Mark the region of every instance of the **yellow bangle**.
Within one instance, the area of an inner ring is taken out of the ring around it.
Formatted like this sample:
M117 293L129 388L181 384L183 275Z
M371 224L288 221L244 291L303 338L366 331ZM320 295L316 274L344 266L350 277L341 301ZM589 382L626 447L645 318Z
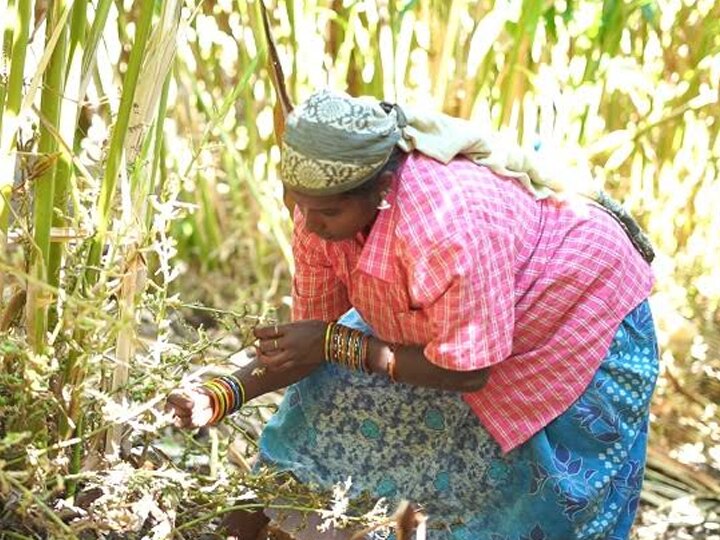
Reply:
M215 381L207 381L202 385L214 393L218 401L218 407L210 421L212 425L224 417L227 410L227 397L221 387Z
M336 323L332 322L327 324L325 335L324 347L325 359L328 362L332 361L331 354L331 342L333 329L336 325Z
M233 411L235 406L235 394L230 384L221 377L213 379L213 382L221 387L226 397L227 404L226 411L225 410L226 415Z

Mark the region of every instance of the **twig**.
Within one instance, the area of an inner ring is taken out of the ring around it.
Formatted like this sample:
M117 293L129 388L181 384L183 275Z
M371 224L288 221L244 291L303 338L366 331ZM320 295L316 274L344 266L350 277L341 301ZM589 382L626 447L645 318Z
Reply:
M2 535L0 538L4 539L3 540L7 537L12 538L16 538L19 540L33 540L31 537L25 536L18 533L13 532L9 531L2 531Z
M379 522L363 529L355 533L351 538L351 540L362 540L368 534L374 531L383 527L389 526L394 522L394 517L387 517Z
M294 510L302 512L318 512L319 509L287 504L283 505L256 503L248 503L244 504L223 508L214 512L206 514L188 522L180 525L175 528L173 532L174 533L191 528L201 523L212 519L233 511L240 510L277 509L275 510Z
M691 401L705 408L710 405L710 401L705 399L701 399L701 397L694 395L690 392L684 388L672 371L668 365L665 371L665 375L675 389L684 396Z
M76 538L73 532L57 515L54 511L50 508L35 494L30 491L21 483L11 476L7 475L3 477L14 487L23 493L25 496L33 499L35 503L42 511L46 513L50 520L54 523L64 532L72 538Z
M153 408L165 398L164 394L152 399L128 414L112 422L105 424L86 434L81 437L76 437L62 441L53 445L36 451L34 455L38 457L50 452L78 444L90 439L103 432L113 425L122 425ZM6 466L15 464L25 459L25 454L13 460L7 461L5 464Z

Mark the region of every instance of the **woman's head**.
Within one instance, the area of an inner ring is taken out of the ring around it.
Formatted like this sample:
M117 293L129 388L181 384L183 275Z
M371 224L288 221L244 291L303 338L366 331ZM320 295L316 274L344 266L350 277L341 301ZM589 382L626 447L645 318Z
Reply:
M287 190L306 218L306 225L311 232L330 240L349 238L370 226L374 220L378 205L390 187L393 176L402 161L403 153L395 146L401 136L402 115L396 108L374 100L354 98L344 94L324 90L314 94L291 113L287 120L282 145L281 177Z
M338 194L321 196L304 193L290 188L288 193L305 218L305 225L308 231L330 241L342 240L352 238L359 232L366 232L375 220L379 206L391 188L395 175L404 161L405 153L396 147L387 162L374 174L369 179L352 189Z

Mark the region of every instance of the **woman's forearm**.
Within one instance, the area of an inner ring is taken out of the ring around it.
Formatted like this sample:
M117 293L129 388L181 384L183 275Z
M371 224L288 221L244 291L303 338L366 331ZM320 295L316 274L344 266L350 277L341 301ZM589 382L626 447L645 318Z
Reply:
M389 344L372 337L368 349L368 362L372 372L390 375L388 371L393 361L391 357L395 358L392 370L395 382L400 382L418 386L427 387L450 391L465 392L477 391L484 386L488 378L487 369L467 371L454 371L441 368L429 361L425 356L421 346L399 346L393 351Z
M275 371L270 370L263 366L258 357L254 357L250 363L236 371L234 375L239 378L242 382L245 389L246 402L267 393L282 389L302 379L312 373L318 366L305 366Z
M370 338L368 350L368 364L372 372L387 375L389 366L394 358L393 374L395 381L418 386L458 392L473 392L483 387L488 377L487 370L459 371L446 370L435 365L426 358L421 346L400 346L393 351L389 344L376 338ZM284 388L310 375L319 365L303 366L278 370L267 369L257 357L234 373L241 380L245 389L246 402L264 394Z

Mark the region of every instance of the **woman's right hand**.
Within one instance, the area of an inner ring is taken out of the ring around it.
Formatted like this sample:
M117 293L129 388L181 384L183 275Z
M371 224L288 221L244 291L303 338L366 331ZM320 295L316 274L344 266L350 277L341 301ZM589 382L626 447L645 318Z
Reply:
M168 396L165 410L174 415L174 423L177 427L184 428L195 428L205 426L209 424L213 414L212 403L209 394L199 386L188 389L177 389L171 392Z

